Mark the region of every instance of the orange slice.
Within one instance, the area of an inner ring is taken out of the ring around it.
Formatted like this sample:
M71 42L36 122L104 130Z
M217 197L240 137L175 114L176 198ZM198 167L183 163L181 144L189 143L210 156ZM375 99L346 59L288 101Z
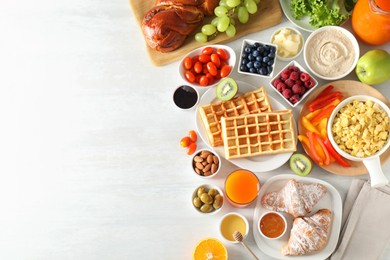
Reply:
M228 258L228 254L226 248L223 244L222 242L215 238L205 238L200 241L196 246L193 253L193 260L227 260Z

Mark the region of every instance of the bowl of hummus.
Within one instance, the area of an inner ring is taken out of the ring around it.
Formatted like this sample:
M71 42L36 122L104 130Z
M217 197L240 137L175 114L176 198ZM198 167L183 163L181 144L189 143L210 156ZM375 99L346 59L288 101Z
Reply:
M327 80L336 80L344 77L353 71L359 58L359 46L357 40L350 31L338 26L324 26L310 34L305 43L304 48L304 59L309 69L318 77Z

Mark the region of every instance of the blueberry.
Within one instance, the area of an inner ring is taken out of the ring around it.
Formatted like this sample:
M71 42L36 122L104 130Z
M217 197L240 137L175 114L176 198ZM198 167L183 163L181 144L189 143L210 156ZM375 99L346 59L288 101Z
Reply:
M266 57L263 57L263 62L266 63L270 61L269 57L268 56L264 56Z
M244 59L248 57L248 53L244 52L242 54L242 58L244 58Z
M266 45L264 47L265 51L269 51L271 47L272 46Z
M256 49L259 53L263 53L264 52L264 48L265 47L261 46Z
M261 63L259 61L255 61L254 63L254 67L257 69L261 67Z
M252 53L252 54L254 57L258 57L260 54L260 52L256 50L255 49Z
M273 58L275 57L275 52L270 52L268 55L268 57Z
M267 75L267 69L265 68L261 68L260 70L260 74L263 75Z
M242 59L241 64L244 65L248 63L248 60L246 59Z
M271 53L275 53L276 51L276 47L272 46L270 46L270 51Z
M257 42L253 44L254 48L258 48L260 45L261 44Z
M249 68L249 72L251 73L255 73L258 71L254 68Z
M272 66L274 62L274 60L271 60L268 62L267 63L268 66Z
M241 65L240 68L241 71L246 72L248 71L248 69L246 65Z
M249 53L251 52L251 48L248 46L247 45L244 49L244 52Z
M253 62L249 61L251 62L249 62L245 65L249 68L253 68L254 66Z
M268 74L271 74L273 69L272 70L272 66L268 66L267 69Z

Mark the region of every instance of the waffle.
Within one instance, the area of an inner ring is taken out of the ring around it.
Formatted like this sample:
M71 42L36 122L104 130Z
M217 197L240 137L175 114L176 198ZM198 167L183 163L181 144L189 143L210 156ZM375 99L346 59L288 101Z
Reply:
M293 115L291 110L281 110L279 111L269 112L226 118L222 118L221 123L224 142L225 158L227 159L240 158L254 156L287 152L292 152L296 150L296 142Z
M243 115L263 112L266 111L272 111L271 107L265 88L261 87L253 91L247 92L231 100L214 103L202 106L199 109L199 113L201 117L210 145L214 147L223 145L221 122L222 117L228 118L230 117Z

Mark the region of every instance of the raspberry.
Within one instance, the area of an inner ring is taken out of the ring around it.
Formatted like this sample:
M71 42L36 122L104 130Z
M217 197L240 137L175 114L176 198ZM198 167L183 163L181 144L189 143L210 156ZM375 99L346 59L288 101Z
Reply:
M299 73L297 71L293 71L292 73L291 71L289 78L295 81L299 79Z
M310 79L305 82L304 83L305 87L308 89L310 89L314 87L315 83L313 79Z
M302 95L304 94L306 90L305 87L302 86L298 84L294 84L292 88L292 92L295 94Z
M292 79L287 79L283 82L285 83L287 87L291 88L295 83Z
M286 88L286 85L282 82L280 82L276 87L276 88L279 92L283 92Z
M288 69L291 73L293 71L298 72L299 70L299 68L293 65L292 65L288 67Z
M280 75L281 78L284 79L288 79L290 75L290 71L286 69L282 71Z
M277 83L281 83L283 81L278 78L274 80L272 84L273 84L274 88L275 87L279 84Z
M285 98L289 99L292 95L292 91L290 89L287 89L283 90L282 94Z
M294 104L300 101L300 96L297 94L292 95L289 99L289 101L293 104Z
M309 74L305 73L306 72L301 72L300 75L300 80L304 82L310 79L310 78Z

